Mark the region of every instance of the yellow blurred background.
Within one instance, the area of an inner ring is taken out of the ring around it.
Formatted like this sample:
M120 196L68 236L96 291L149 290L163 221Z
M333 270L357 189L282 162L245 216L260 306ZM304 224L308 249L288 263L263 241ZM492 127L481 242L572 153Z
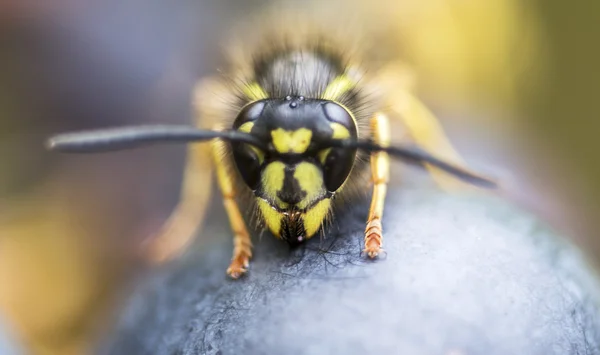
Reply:
M169 146L94 156L60 156L44 152L42 142L49 134L77 129L141 123L188 123L190 119L189 92L196 79L214 72L222 59L219 44L231 24L241 21L249 9L263 7L268 1L216 0L151 3L139 0L10 0L0 2L0 322L5 322L20 342L37 354L86 354L109 328L119 300L126 294L137 274L144 269L138 258L139 245L162 223L176 202L183 165L184 148ZM441 119L462 154L497 171L511 185L507 197L535 213L587 250L595 260L600 260L600 239L596 237L600 226L600 138L600 121L594 104L600 92L600 47L596 44L600 33L600 3L591 1L521 0L334 1L339 6L354 8L358 15L374 19L389 36L388 48L398 48L398 54L414 66L418 75L417 92Z

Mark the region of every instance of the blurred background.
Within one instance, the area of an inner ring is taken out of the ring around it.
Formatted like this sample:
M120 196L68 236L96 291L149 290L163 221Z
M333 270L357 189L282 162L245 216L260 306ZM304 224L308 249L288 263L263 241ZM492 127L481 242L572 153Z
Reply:
M143 266L139 259L139 245L164 222L177 200L184 161L184 146L167 146L92 156L64 156L43 151L42 141L50 134L79 129L143 123L190 123L190 90L198 78L215 73L222 63L221 44L232 25L241 22L250 11L275 1L207 0L168 2L133 0L5 0L0 3L0 322L12 338L34 354L89 354L118 314L118 302L129 290ZM535 214L586 250L594 261L600 261L600 157L600 118L595 107L600 93L600 45L600 2L580 0L503 0L333 1L336 5L348 8L365 21L374 21L390 41L385 46L398 49L418 73L417 93L441 120L464 157L508 182L507 198Z

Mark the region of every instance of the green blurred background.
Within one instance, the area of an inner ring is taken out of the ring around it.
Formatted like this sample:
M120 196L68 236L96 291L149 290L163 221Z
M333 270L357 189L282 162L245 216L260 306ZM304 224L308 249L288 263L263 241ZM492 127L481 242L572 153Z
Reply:
M38 354L81 354L90 352L94 343L109 329L120 301L144 267L138 257L139 246L162 223L176 203L184 161L184 147L167 146L96 156L61 156L44 152L41 141L53 132L138 123L190 123L190 91L196 79L214 73L222 62L220 45L231 25L242 21L250 9L261 9L268 1L188 1L156 3L138 0L8 0L0 3L0 315L20 342ZM507 0L333 1L334 5L346 7L364 19L376 19L381 32L389 35L388 48L398 48L404 59L413 65L418 75L417 93L441 119L465 159L496 173L507 185L505 197L534 213L580 245L596 262L600 261L600 138L600 122L596 107L600 92L600 3L596 1Z

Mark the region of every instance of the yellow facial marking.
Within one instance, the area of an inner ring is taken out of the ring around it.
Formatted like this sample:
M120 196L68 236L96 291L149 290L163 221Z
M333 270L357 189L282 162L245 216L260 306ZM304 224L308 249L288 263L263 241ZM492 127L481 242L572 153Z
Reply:
M264 90L258 83L254 82L248 84L243 87L243 92L250 100L255 101L268 98L267 94Z
M241 125L238 129L239 131L247 133L251 133L250 132L254 125L254 122L245 122L245 123Z
M333 132L332 138L335 139L345 139L350 138L350 133L346 127L341 124L337 123L333 122L335 123L330 123L330 127L332 128Z
M325 164L326 160L328 155L331 150L331 148L327 148L327 149L322 150L318 153L318 157L319 161L323 164Z
M281 221L282 215L266 201L260 198L256 198L257 204L267 226L271 232L274 236L279 237L280 235Z
M306 128L301 128L294 131L289 131L279 128L278 129L271 131L272 140L275 148L279 153L304 153L310 144L312 136L312 131Z
M315 206L310 209L303 215L304 227L306 234L306 238L312 237L319 229L325 220L329 212L330 207L331 203L330 199L326 198L318 202Z
M254 122L246 122L239 127L238 130L239 131L247 133L250 133L254 125ZM254 146L250 145L250 149L256 154L259 160L259 162L261 165L264 161L264 152Z
M269 197L277 201L280 208L286 208L287 204L279 200L277 193L283 189L284 182L285 176L285 164L278 161L274 161L265 167L261 177L261 182L262 188L265 194Z
M335 139L346 139L350 138L350 133L346 127L338 123L329 123L333 131L332 138ZM326 149L322 150L318 153L318 160L324 165L331 148Z
M327 87L324 92L322 96L323 99L328 100L335 101L339 100L341 96L347 92L355 86L355 82L351 78L344 74L335 78Z
M296 206L301 209L305 208L324 193L324 184L321 170L313 164L305 162L301 162L295 167L294 177L297 181L302 191L306 192L306 195Z

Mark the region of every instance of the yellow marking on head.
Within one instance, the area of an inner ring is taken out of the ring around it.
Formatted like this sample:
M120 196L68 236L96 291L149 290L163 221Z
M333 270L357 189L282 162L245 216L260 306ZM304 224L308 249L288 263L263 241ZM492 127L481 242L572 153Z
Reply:
M257 198L257 204L264 220L267 226L273 235L279 238L280 237L280 233L282 214L272 207L268 202L261 198Z
M254 122L245 122L245 123L241 125L237 130L245 133L250 133L250 132L254 125Z
M330 123L330 127L331 127L333 131L332 138L335 139L346 139L350 138L350 133L346 127L338 123L334 122L335 123ZM324 165L328 155L332 148L327 148L319 152L317 156L319 160Z
M312 136L312 131L304 127L294 131L289 131L279 128L271 131L272 140L275 148L279 153L304 153L310 144Z
M350 133L348 129L344 126L341 124L334 122L330 124L331 129L332 127L333 133L332 138L335 139L345 139L350 138Z
M325 164L327 157L331 150L331 148L327 148L327 149L322 150L318 153L318 157L319 161L323 164Z
M356 83L348 75L342 74L334 79L326 88L321 98L327 100L335 101L339 100L341 96L350 90L354 87Z
M245 122L245 123L241 125L238 129L238 131L246 133L250 133L254 125L254 122ZM264 161L264 152L252 145L249 145L250 149L256 154L259 160L259 162L261 165Z
M304 229L305 229L307 239L311 237L318 231L328 215L331 204L330 198L325 198L317 203L316 205L303 214Z
M257 101L259 100L268 98L267 94L264 90L257 82L253 82L253 83L246 84L242 89L244 94L251 100L253 101Z
M295 167L294 177L297 181L302 191L306 192L306 195L296 206L301 209L305 208L317 198L322 195L325 189L322 172L317 166L311 163L301 162Z
M261 183L263 192L271 199L276 201L280 208L286 208L288 205L282 201L277 197L277 193L283 189L284 182L285 176L285 169L286 165L279 161L274 161L265 167L261 176Z

